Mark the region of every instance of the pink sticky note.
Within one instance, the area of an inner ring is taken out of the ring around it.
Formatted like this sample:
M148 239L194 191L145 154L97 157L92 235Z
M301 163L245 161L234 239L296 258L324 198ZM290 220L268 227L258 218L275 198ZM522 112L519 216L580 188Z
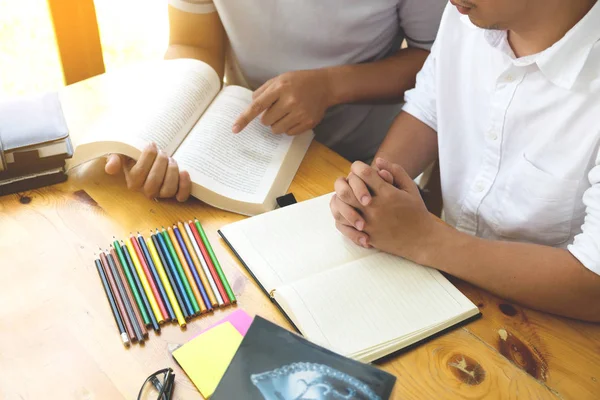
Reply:
M201 332L201 333L211 329L217 326L226 322L230 322L239 333L244 336L248 330L253 320L246 312L241 309L238 309L223 319L212 325L206 329Z

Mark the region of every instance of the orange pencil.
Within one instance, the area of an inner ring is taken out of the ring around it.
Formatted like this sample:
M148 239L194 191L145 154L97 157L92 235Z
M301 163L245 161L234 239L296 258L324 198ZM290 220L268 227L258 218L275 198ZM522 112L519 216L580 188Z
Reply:
M182 251L175 236L173 229L168 226L167 231L177 255L180 261L183 268L185 274L188 280L194 296L196 299L200 309L200 313L204 313L208 310L204 302L197 286L195 282L189 266L183 255Z

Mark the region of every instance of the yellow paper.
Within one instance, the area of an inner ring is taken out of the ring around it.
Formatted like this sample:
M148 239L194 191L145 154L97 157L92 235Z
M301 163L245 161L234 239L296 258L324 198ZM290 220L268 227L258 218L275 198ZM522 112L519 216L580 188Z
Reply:
M208 398L213 394L217 386L234 356L241 342L243 337L229 321L213 328L206 332L200 335L173 352L173 356L204 397Z

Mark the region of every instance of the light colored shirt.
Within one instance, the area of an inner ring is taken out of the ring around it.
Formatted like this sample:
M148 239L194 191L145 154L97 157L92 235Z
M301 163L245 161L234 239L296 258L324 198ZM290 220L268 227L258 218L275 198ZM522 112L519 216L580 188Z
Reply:
M187 12L202 13L218 11L230 43L231 51L228 58L226 75L228 83L242 85L254 90L270 79L288 71L370 62L383 59L397 52L405 38L409 46L428 49L434 41L446 0L276 0L168 0L172 6ZM373 156L395 117L401 111L401 104L376 105L370 104L354 104L332 107L315 130L317 140L323 143L350 160L367 159Z
M437 130L445 219L459 230L485 238L536 243L568 249L585 267L600 275L600 2L559 41L545 51L528 57L516 58L507 40L507 32L479 29L449 5L444 14L437 40L423 69L418 75L416 88L406 94L405 111Z

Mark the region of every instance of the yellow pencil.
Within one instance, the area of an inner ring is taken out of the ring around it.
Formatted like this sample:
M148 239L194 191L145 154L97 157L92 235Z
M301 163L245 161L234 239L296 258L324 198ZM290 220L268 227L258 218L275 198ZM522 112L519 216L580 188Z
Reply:
M202 284L204 287L210 302L213 307L216 307L218 304L211 287L205 274L202 268L199 260L195 252L190 239L187 232L186 233L186 228L189 230L189 227L184 227L184 225L180 222L177 223L178 227L185 244L192 259L193 263L195 263L195 269L197 272ZM192 266L189 267L192 268Z
M149 249L150 254L158 271L159 276L164 286L174 311L179 324L182 328L186 326L186 322L178 303L163 266L153 242L152 242L151 238L146 238L146 242Z
M126 245L131 255L131 257L138 275L141 281L144 290L147 296L151 306L153 312L159 324L164 323L164 319L151 289L149 283L140 263L139 259L131 242L131 238L127 238Z

